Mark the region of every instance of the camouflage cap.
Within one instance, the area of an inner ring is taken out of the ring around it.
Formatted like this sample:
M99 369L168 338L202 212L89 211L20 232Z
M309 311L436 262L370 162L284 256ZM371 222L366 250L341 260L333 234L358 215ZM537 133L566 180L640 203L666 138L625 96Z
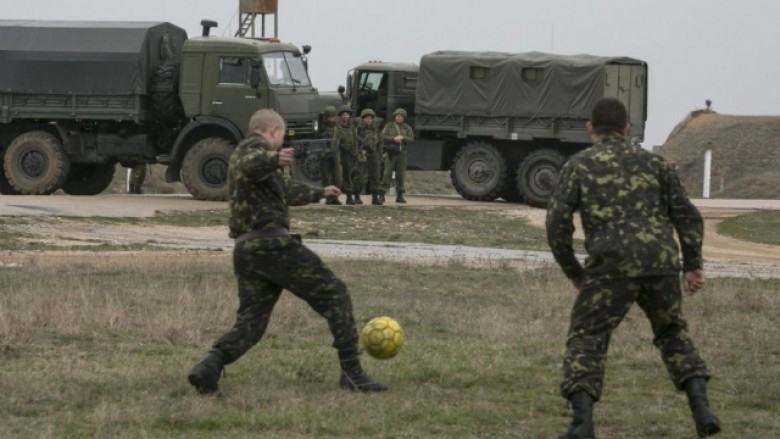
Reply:
M404 117L405 119L407 116L407 112L403 108L399 108L395 110L393 114L395 116L400 115Z
M376 116L375 112L371 109L369 108L363 109L360 115L362 117L360 118L369 116L373 117L377 117Z
M325 117L334 116L336 116L336 110L335 106L326 106L323 112Z
M346 112L347 113L352 114L352 111L350 107L346 105L343 105L339 107L338 112L339 115Z

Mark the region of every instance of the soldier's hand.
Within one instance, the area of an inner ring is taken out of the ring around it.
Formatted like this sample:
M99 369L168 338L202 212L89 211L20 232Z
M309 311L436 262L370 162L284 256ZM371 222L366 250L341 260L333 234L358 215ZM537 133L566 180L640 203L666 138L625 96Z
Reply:
M690 295L694 294L703 287L705 282L705 278L703 270L697 269L689 272L685 272L683 276L683 285L684 291Z
M578 292L581 290L582 286L582 278L580 277L574 277L576 278L571 278L570 280L572 284Z
M401 144L403 140L403 136L399 135L396 135L394 138L394 140L395 142Z
M324 189L324 195L327 200L333 199L338 197L342 194L338 187L331 185L330 186L326 186Z
M293 148L283 148L278 151L278 162L280 167L284 167L293 165L294 160L294 155L295 153Z

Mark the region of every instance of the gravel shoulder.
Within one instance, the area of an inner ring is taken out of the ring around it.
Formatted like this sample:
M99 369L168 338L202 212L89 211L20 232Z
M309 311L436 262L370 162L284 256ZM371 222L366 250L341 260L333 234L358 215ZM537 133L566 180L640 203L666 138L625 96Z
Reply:
M57 245L83 245L90 242L107 242L115 245L130 244L152 244L175 252L204 250L228 252L233 248L225 227L209 227L193 228L164 225L148 225L136 227L130 225L100 222L98 217L149 217L160 211L182 211L225 208L225 203L196 201L190 195L110 195L86 197L64 196L26 196L0 197L0 216L96 217L96 221L74 221L64 218L58 221L34 223L16 227L20 231ZM780 277L780 247L737 240L716 234L716 226L722 219L760 209L780 209L780 202L773 200L695 200L705 219L705 241L704 254L708 271L713 275L748 277ZM523 251L457 246L442 246L408 243L391 243L358 241L345 243L325 240L309 240L306 244L325 257L380 258L431 263L451 263L455 260L472 265L497 265L518 268L531 268L553 262L548 252ZM535 226L544 227L545 211L518 204L498 202L472 202L453 197L408 196L409 206L428 208L443 206L477 210L489 208L506 210L508 215L525 217ZM390 209L397 207L393 202L381 208ZM344 208L378 208L371 206L345 207Z

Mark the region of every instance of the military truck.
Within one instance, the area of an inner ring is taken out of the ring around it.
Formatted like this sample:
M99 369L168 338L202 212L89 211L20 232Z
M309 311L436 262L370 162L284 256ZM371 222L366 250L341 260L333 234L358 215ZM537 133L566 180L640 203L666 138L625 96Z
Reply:
M510 201L523 201L532 206L545 206L551 194L558 170L569 156L587 147L591 143L584 127L593 105L601 97L615 97L626 103L630 118L630 136L639 141L643 141L647 111L647 63L633 58L584 55L556 55L538 52L518 53L440 51L424 55L418 64L375 62L361 64L349 72L347 79L347 95L354 109L372 108L381 117L386 117L398 107L406 108L417 139L408 151L408 169L449 170L452 182L459 195L470 200L491 201L500 198Z
M117 163L128 167L141 162L167 164L166 181L182 181L191 194L201 200L225 200L227 195L226 180L228 159L236 143L245 136L250 116L259 108L273 108L280 112L287 122L289 134L299 138L313 135L317 129L320 97L308 78L304 54L293 45L266 38L225 38L208 35L216 23L204 19L202 36L189 38L184 30L167 22L0 21L0 194L48 195L60 189L72 195L93 195L101 192L111 183Z

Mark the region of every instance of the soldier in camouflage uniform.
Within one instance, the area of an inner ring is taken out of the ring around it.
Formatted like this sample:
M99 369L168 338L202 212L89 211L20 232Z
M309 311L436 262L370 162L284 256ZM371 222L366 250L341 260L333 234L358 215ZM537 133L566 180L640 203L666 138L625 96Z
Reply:
M407 203L403 196L405 192L405 174L407 162L406 151L408 147L414 140L413 130L405 121L407 114L404 109L398 108L393 113L394 121L387 123L381 133L381 141L387 156L384 163L384 173L381 188L382 197L389 189L390 183L395 172L396 200L397 203Z
M294 181L282 172L282 168L293 165L294 153L292 149L280 149L284 139L285 125L278 113L264 108L255 113L250 121L249 136L237 146L229 161L228 186L230 215L229 234L235 241L233 260L238 286L239 305L235 325L214 343L208 354L195 365L188 375L189 382L202 394L219 394L218 382L224 366L237 360L262 338L274 307L284 288L302 299L327 321L341 365L340 387L347 390L360 391L383 391L388 387L375 381L363 371L358 354L358 336L353 315L351 299L346 286L323 262L319 257L301 243L300 236L289 234L288 205L302 205L341 194L335 186L320 188Z
M334 185L338 187L342 186L342 178L341 161L339 151L335 144L331 144L331 147L327 150L322 152L319 157L322 182L323 187ZM334 133L336 121L336 108L333 106L328 106L324 109L323 116L323 123L318 133L320 138L334 139ZM341 205L341 202L336 198L331 198L325 202L329 205Z
M334 148L338 149L340 154L342 173L342 184L340 188L342 192L346 194L346 205L362 204L359 194L355 194L353 182L353 174L355 170L358 148L356 128L350 121L352 112L348 106L344 105L339 108L338 113L338 119L334 129ZM352 197L356 195L357 199Z
M370 184L372 198L372 205L382 205L379 195L379 164L380 156L378 151L379 147L379 128L374 124L375 116L375 112L371 109L364 109L361 113L361 123L357 130L360 147L359 155L365 157L365 161L359 162L360 170L360 183L356 186L365 187Z
M687 393L698 434L702 437L720 432L719 422L708 406L705 387L710 375L690 338L681 308L680 265L674 231L679 235L683 258L683 287L691 295L703 286L702 255L703 222L699 212L690 202L675 173L662 158L625 139L628 129L626 108L618 99L604 98L595 105L587 128L596 144L569 159L562 168L557 185L548 206L546 225L548 241L557 262L579 292L572 311L563 365L564 375L560 393L570 401L574 411L573 422L561 438L594 438L592 415L593 403L601 398L606 355L611 334L625 316L635 301L651 321L654 339L675 387ZM572 247L573 213L580 211L588 256L583 267L576 258Z

